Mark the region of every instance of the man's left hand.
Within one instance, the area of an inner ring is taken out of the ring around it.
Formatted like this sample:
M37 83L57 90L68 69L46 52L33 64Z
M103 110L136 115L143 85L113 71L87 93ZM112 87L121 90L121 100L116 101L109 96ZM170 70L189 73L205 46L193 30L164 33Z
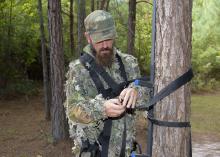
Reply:
M128 108L134 108L136 104L138 92L137 93L136 89L132 88L126 88L120 93L119 97L119 101L123 103L121 104L125 107L126 106Z

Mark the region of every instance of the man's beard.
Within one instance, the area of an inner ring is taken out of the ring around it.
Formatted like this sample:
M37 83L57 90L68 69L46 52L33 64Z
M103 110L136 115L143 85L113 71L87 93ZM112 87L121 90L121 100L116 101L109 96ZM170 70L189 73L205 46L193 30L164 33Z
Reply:
M101 65L105 67L111 67L111 66L113 62L113 48L104 48L100 49L98 53L96 51L92 46L93 54L95 55L96 61L99 65Z

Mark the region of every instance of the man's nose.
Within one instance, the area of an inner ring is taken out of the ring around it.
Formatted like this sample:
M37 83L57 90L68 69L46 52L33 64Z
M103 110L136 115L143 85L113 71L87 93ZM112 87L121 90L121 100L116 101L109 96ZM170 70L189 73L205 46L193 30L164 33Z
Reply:
M108 47L107 42L108 41L103 41L102 46L103 48L107 48Z

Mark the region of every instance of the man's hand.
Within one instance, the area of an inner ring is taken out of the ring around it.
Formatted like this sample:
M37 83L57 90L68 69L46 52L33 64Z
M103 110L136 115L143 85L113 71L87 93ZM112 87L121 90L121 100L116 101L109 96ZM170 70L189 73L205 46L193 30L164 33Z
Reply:
M105 110L106 115L109 117L118 117L123 113L124 113L126 108L123 106L122 105L119 100L120 99L111 99L107 100L104 104Z
M134 108L136 104L138 92L133 88L126 88L120 93L119 98L120 102L122 102L122 106L128 108Z

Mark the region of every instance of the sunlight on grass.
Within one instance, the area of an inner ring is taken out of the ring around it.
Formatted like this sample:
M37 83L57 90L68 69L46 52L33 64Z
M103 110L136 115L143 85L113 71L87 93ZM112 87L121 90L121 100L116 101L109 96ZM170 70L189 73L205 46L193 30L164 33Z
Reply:
M212 95L192 95L191 117L192 130L193 132L206 133L213 133L220 134L220 93Z

